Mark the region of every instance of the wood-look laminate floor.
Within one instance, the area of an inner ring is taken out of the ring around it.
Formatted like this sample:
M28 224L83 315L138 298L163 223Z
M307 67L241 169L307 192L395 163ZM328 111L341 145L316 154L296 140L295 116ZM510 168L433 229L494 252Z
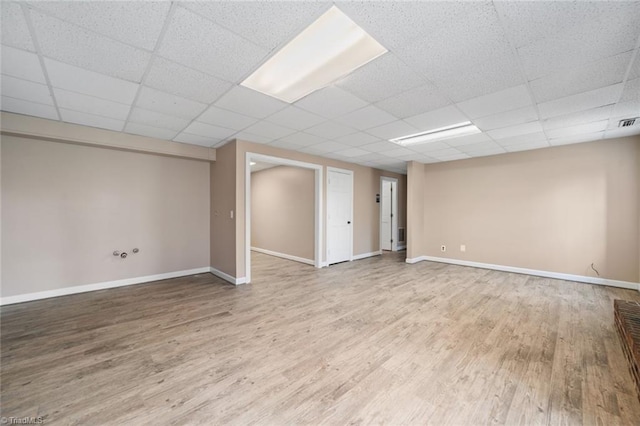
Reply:
M402 254L389 254L320 270L254 252L254 284L235 288L208 274L3 307L1 311L1 378L2 416L43 416L46 424L336 424L546 424L631 425L640 423L640 407L614 327L612 306L614 297L640 301L639 292L423 261L414 265L403 264Z

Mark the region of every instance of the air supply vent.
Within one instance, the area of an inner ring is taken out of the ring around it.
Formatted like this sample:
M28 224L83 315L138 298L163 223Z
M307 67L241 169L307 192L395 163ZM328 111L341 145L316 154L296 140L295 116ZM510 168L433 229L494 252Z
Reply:
M640 117L634 117L636 118L632 118L624 119L620 120L619 123L618 127L628 127L633 126L639 123L640 123Z
M401 228L403 227L399 228L398 229L398 242L405 242L405 228Z

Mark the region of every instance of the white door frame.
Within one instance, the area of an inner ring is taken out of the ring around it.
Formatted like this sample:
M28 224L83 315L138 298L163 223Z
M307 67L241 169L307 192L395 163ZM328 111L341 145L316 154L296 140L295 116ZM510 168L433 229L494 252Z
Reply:
M383 192L383 181L395 182L395 189L392 193L392 205L396 207L396 211L392 211L393 217L391 222L392 222L391 236L392 240L391 251L398 251L398 216L397 212L398 208L398 179L384 176L381 176L380 181L380 203L379 208L380 212L379 216L380 236L379 247L382 252L382 214Z
M354 218L354 183L355 185L354 171L352 170L345 169L327 166L327 205L328 203L328 199L329 173L332 171L343 173L351 175L351 229L349 241L350 248L350 252L349 261L353 261L353 245L354 227L355 223ZM327 242L326 246L328 252L329 242L329 233L327 230ZM329 257L327 252L326 256L326 260L327 266L329 263Z
M315 234L314 257L314 265L317 269L322 267L322 256L324 219L323 210L323 166L321 165L255 153L247 152L245 160L245 273L246 283L251 282L251 169L250 164L252 161L261 162L266 162L274 164L311 169L315 171Z

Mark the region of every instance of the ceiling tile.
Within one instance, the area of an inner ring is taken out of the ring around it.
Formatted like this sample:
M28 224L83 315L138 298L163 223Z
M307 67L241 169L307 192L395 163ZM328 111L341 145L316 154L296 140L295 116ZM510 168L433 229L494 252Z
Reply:
M431 84L427 85L409 90L397 95L376 103L376 106L386 111L399 118L404 118L416 115L449 105L452 102Z
M261 121L245 129L246 132L257 135L274 140L290 135L296 132L295 130L274 124L267 121Z
M449 20L446 25L436 29L423 38L418 39L407 45L411 50L421 46L428 51L427 55L423 54L413 58L407 58L426 71L430 70L434 65L452 70L466 69L486 61L491 57L503 55L511 52L511 47L508 42L497 14L491 2L478 3L467 6L474 11L467 15L461 15Z
M397 147L396 145L396 148L386 151L380 152L386 156L394 158L407 157L413 157L419 154L416 153L416 152L404 147Z
M541 141L517 144L505 146L506 151L511 152L516 152L529 150L536 149L545 148L550 146L546 140L539 140Z
M269 121L292 129L301 130L305 129L326 121L326 119L315 114L303 110L294 106L289 106L266 118Z
M336 119L338 121L344 124L355 128L359 130L364 130L386 124L397 120L395 117L375 106L370 105L361 109L354 111Z
M60 113L63 121L87 126L100 128L117 131L122 131L125 123L124 121L115 119L88 114L83 112L75 111L59 108Z
M474 119L473 122L477 127L484 131L491 130L498 128L505 127L528 122L538 120L538 114L535 107L530 105L522 108Z
M386 141L379 141L373 143L361 146L360 148L367 151L377 153L382 153L388 151L392 151L401 147L397 144Z
M356 146L360 146L380 140L379 138L370 134L362 132L355 133L340 137L335 139L335 141L348 145L358 147Z
M487 141L491 141L491 138L485 133L478 133L476 134L468 135L454 138L450 138L443 141L447 145L453 147L458 147L465 146Z
M367 102L337 87L330 86L312 93L295 103L295 105L306 110L327 118L333 118L366 106Z
M233 84L204 73L181 65L160 57L156 57L145 79L145 85L192 100L209 104L217 99L231 88Z
M0 105L0 109L4 111L33 116L54 120L59 120L55 107L47 105L2 96Z
M623 89L623 84L616 84L594 90L542 103L538 104L540 118L544 119L590 109L610 104L617 102Z
M568 137L575 136L583 134L592 133L598 132L606 130L608 124L608 120L603 120L601 121L562 128L560 128L546 131L546 134L551 141L555 139Z
M210 147L222 141L222 139L213 138L197 135L187 133L183 132L176 136L173 140L177 142L187 143L197 145Z
M279 140L300 146L310 146L319 144L326 141L326 139L313 135L308 134L303 132L300 132L284 137Z
M189 120L137 107L134 107L129 118L129 121L135 123L160 129L173 131L172 137L165 136L161 137L164 139L168 138L171 139L175 136L176 132L181 130L189 124ZM169 132L164 132L166 136ZM144 128L140 127L140 128L144 131ZM161 136L153 136L157 138Z
M119 120L126 120L130 110L130 105L115 102L72 92L62 89L54 88L53 90L57 105L61 108L102 116Z
M487 141L469 145L463 146L459 146L456 148L460 151L474 156L478 154L489 155L499 153L504 153L505 149L501 146L495 142L491 141Z
M621 102L615 105L614 110L612 114L614 116L629 116L631 117L640 116L640 100L636 100L638 101L633 101Z
M598 121L605 120L611 117L615 105L608 105L606 106L561 116L550 118L542 121L543 128L546 130L556 129Z
M550 145L553 146L565 145L579 143L589 142L602 139L604 136L605 132L603 131L601 132L592 133L588 134L574 135L549 140Z
M580 4L572 2L494 2L495 7L502 18L504 28L515 47L520 47L561 32L570 30L579 26L581 22L597 17L597 9L593 3L586 3Z
M384 155L376 152L371 153L355 157L354 160L357 161L375 162L385 160L389 158Z
M618 102L636 101L640 100L640 78L635 78L637 79L629 80L625 83L623 92Z
M198 117L198 121L213 125L237 130L241 130L257 122L257 119L240 114L213 106L210 106L203 114Z
M7 46L1 46L1 64L2 74L11 76L39 83L46 84L45 77L39 60L36 54L31 53L18 49Z
M519 135L535 133L544 131L539 121L534 121L528 123L520 124L499 129L492 130L487 132L490 137L494 139L503 139Z
M455 102L459 102L525 83L525 78L522 74L516 57L512 53L496 56L490 60L464 69L472 69L474 72L462 72L458 69L451 69L434 67L426 75L443 93Z
M28 50L34 52L35 50L27 24L21 7L18 3L4 1L0 2L1 34L1 40L2 44ZM4 51L1 53L4 55Z
M285 108L287 104L274 98L268 96L247 88L240 86L235 86L215 103L216 106L239 113L253 117L263 119Z
M42 84L3 75L1 79L1 89L2 95L18 99L49 105L54 105L53 100L50 94L48 86Z
M327 141L316 145L302 149L301 151L307 150L312 147L314 152L323 153L343 151L352 147L332 141Z
M405 121L399 120L384 125L367 130L367 132L379 138L384 139L390 139L409 135L414 134L419 132L418 128L412 126Z
M468 121L469 119L455 106L451 105L443 108L407 118L405 121L417 128L424 131L430 130Z
M159 55L177 62L231 82L237 82L248 75L268 54L268 50L258 46L242 37L204 18L181 7L177 7L158 50Z
M515 145L524 144L535 143L548 140L544 132L537 132L535 133L526 134L504 138L495 140L498 144L504 147Z
M350 74L340 81L336 83L336 85L354 94L365 101L372 102L376 102L401 93L412 88L425 84L425 81L415 72L391 52L387 53L373 60Z
M368 154L370 152L359 148L349 148L341 151L337 151L336 154L346 157L355 157Z
M159 128L138 123L128 122L125 127L124 132L129 133L160 139L169 140L173 139L176 135L177 131L164 128Z
M322 13L328 9L329 4L320 2L297 2L277 1L263 2L252 1L248 2L186 2L182 4L189 9L250 40L259 45L272 49L288 41L317 19Z
M464 101L457 104L456 106L469 117L473 119L509 111L534 104L525 84L514 87Z
M153 50L170 8L170 2L136 2L132 1L124 2L84 2L78 1L72 2L57 1L53 2L40 1L32 3L33 6L58 18L123 42L148 50Z
M151 57L150 53L110 39L57 19L32 11L31 16L42 54L50 58L93 71L134 82L140 82Z
M185 133L202 136L209 138L216 139L224 139L234 134L235 132L234 130L207 124L196 121L194 121L187 127L182 131Z
M428 151L428 155L434 158L438 159L442 159L449 160L454 158L452 157L460 157L455 159L468 158L468 155L456 149L452 148L447 148L438 150Z
M205 104L189 100L184 98L143 86L141 89L135 106L149 110L163 113L168 115L172 115L191 120L200 114L206 108Z
M138 89L138 85L133 83L65 64L45 58L45 64L52 86L100 98L127 104L132 103Z
M640 14L640 4L636 2L595 2L582 5L574 4L574 17L569 18L556 29L550 31L548 35L517 48L526 73L530 79L537 78L550 73L631 50L635 47L636 41L638 36L637 21ZM582 19L576 20L577 15ZM550 5L547 10L554 7Z
M537 102L544 102L592 90L622 82L631 58L632 52L627 52L579 66L571 69L551 74L538 79L533 80L529 83L533 94Z
M351 134L356 133L356 130L351 127L342 124L337 122L331 121L326 122L322 123L305 130L305 132L313 135L321 137L327 139L334 139L343 136Z

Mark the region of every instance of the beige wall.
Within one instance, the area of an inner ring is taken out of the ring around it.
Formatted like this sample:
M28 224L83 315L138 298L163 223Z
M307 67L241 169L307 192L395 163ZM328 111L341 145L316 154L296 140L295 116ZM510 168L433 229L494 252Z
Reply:
M314 261L315 221L315 171L308 169L285 166L280 166L256 172L251 174L251 246Z
M399 196L398 207L399 214L398 223L399 228L405 226L406 220L406 176L390 172L302 153L244 141L236 141L236 208L237 212L236 231L236 262L237 278L245 276L245 181L245 163L246 153L250 152L316 164L324 166L324 177L326 181L326 167L333 167L346 169L354 171L354 255L376 252L379 248L380 206L376 201L375 197L380 191L380 177L385 176L397 178ZM326 208L326 192L323 204ZM220 148L217 153L220 159ZM323 239L326 244L326 235ZM325 251L323 247L323 256Z
M210 199L211 203L210 208L211 213L210 218L210 266L231 276L236 277L236 211L236 152L235 141L217 150L217 161L211 164L210 185ZM233 218L230 216L233 211Z
M630 137L444 163L424 165L424 174L412 172L420 168L411 166L409 175L410 219L420 215L420 196L424 203L422 211L424 229L420 232L418 217L416 227L410 222L411 257L426 255L587 276L596 276L589 266L593 262L603 278L638 282L639 239L640 137ZM447 253L440 252L440 245L447 245ZM466 244L466 253L459 250L460 244Z
M21 138L3 135L1 143L2 253L2 297L184 270L209 266L209 162ZM113 250L129 250L139 246L140 253L123 260L112 255Z
M407 179L410 184L407 188L407 229L406 238L407 258L411 259L422 255L424 251L422 246L423 240L422 236L424 233L424 175L425 165L414 161L407 163Z

